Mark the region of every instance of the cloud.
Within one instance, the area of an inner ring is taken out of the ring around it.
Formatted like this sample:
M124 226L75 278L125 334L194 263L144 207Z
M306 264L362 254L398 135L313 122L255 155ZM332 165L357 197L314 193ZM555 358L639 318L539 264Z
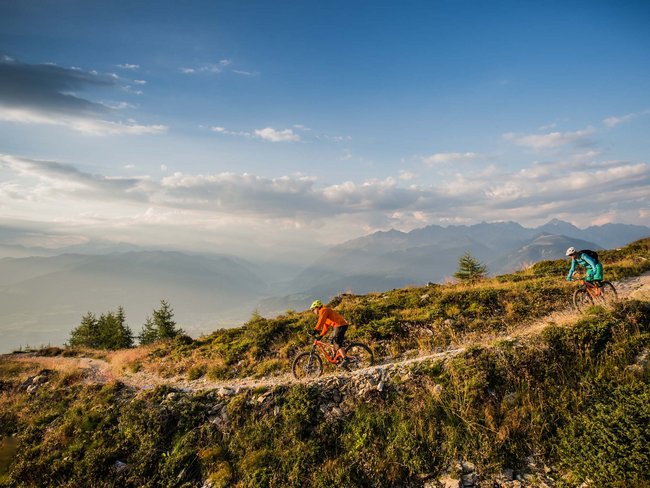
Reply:
M298 142L301 140L299 135L294 133L292 129L277 130L270 127L262 129L256 129L254 133L256 137L272 142Z
M217 133L234 136L248 137L252 137L251 133L247 131L235 131L229 130L224 127L218 126L214 126L210 128L210 130Z
M259 72L254 72L242 70L233 69L232 72L239 75L251 77L258 76L259 74Z
M423 158L423 160L427 165L432 166L441 164L456 163L465 163L473 161L480 157L480 154L472 152L459 153L457 152L450 153L437 153L427 157Z
M130 64L126 63L124 64L120 64L116 65L118 68L128 70L136 70L140 68L140 65L136 64Z
M518 146L530 148L536 151L541 151L551 149L556 149L571 144L571 145L586 146L591 144L591 137L594 132L593 128L589 127L587 129L571 132L552 132L544 134L535 134L523 135L512 133L507 133L503 135L503 139L511 142Z
M111 77L83 71L78 69L64 68L49 64L31 65L8 59L2 59L0 63L0 104L6 107L39 109L57 113L90 115L94 116L107 114L108 110L104 105L79 97L76 93L86 88L93 87L110 87L115 85L116 81Z
M134 135L159 134L168 132L168 127L164 125L145 125L139 124L132 120L114 122L106 120L89 118L70 115L57 115L53 113L31 109L7 108L0 106L0 121L28 124L39 124L61 126L89 135L101 136L118 135Z
M645 110L638 112L630 113L625 115L619 116L614 116L603 119L603 124L611 128L626 122L628 122L639 117L650 114L650 109Z
M186 74L198 74L202 73L213 74L218 74L223 72L225 68L231 65L232 61L228 59L223 59L215 63L204 63L198 66L194 67L181 67L180 69L181 73Z
M0 154L0 165L22 176L32 177L49 182L49 188L73 194L80 193L87 198L95 192L95 198L104 198L108 196L112 198L124 198L140 200L146 199L142 186L149 178L136 178L110 177L84 172L72 165L51 161L30 159ZM82 190L92 190L91 193Z
M227 224L230 232L250 233L252 229L272 239L280 239L277 234L292 229L292 235L312 233L325 241L337 236L339 242L350 236L391 226L404 229L448 221L467 222L502 220L530 221L577 216L587 225L614 212L620 219L638 223L642 211L650 208L650 164L643 162L586 160L576 161L570 159L536 163L513 172L495 165L475 171L456 174L433 185L425 184L406 172L394 177L356 181L345 181L325 184L314 177L303 175L265 177L248 173L165 174L158 178L143 176L110 177L85 171L72 164L0 155L3 179L0 183L0 204L5 214L26 219L34 215L51 222L66 222L76 229L89 228L98 233L107 233L109 228L118 228L123 240L136 233L143 239L151 238L142 225L158 225L158 235L173 244L179 227L200 236L208 221L220 228Z
M132 119L116 120L118 111L133 107L124 102L114 105L88 100L77 94L87 88L103 87L109 89L117 87L117 75L101 76L95 72L85 72L77 68L64 68L49 64L32 65L18 62L9 58L3 58L0 62L0 121L27 124L40 124L62 126L87 134L98 135L123 135L159 134L167 131L167 127L159 124L147 125L138 123Z

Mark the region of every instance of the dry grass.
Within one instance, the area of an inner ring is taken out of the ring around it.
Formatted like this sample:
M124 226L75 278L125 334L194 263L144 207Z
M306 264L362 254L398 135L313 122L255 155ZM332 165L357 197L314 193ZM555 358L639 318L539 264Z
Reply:
M137 372L147 360L153 346L142 346L136 348L119 350L109 353L107 359L114 373L118 375L127 369L132 372Z
M14 359L18 362L34 366L33 372L39 369L50 369L61 373L64 375L70 375L78 373L81 370L85 370L89 368L88 358L71 358L49 357L22 357Z

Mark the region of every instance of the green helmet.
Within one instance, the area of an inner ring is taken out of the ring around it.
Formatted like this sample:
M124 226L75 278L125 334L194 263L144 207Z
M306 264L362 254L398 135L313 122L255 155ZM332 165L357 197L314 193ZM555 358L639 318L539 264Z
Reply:
M316 308L322 307L323 305L321 301L319 300L314 300L310 307L310 310L312 310Z

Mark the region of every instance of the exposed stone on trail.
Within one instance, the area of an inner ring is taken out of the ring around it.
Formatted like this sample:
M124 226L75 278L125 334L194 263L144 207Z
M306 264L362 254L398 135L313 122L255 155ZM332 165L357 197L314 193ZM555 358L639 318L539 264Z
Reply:
M26 390L28 393L32 393L40 387L48 382L53 371L48 369L44 369L35 375L28 378L21 384L21 388Z

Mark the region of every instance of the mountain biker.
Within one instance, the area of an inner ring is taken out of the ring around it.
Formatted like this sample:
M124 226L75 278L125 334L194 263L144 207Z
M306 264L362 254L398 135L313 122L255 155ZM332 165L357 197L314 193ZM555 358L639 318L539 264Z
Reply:
M602 265L597 258L595 258L586 251L578 251L573 247L569 247L566 252L566 256L571 257L571 267L566 280L570 281L575 270L576 264L583 266L586 271L585 282L600 286L603 279L603 269Z
M327 334L330 327L334 329L334 334L332 338L332 343L338 347L336 354L341 357L341 361L344 366L347 360L343 347L345 334L348 328L348 323L339 313L332 309L324 306L320 300L315 300L311 305L310 310L318 315L318 321L312 334L317 338L322 338Z

